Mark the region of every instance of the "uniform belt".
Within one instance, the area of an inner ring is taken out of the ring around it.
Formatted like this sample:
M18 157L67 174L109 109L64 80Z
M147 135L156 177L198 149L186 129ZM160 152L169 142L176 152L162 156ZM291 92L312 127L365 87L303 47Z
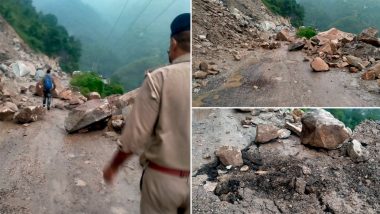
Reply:
M185 171L173 169L164 167L156 164L150 161L148 167L150 168L161 172L167 174L179 177L189 177L190 173L190 171Z

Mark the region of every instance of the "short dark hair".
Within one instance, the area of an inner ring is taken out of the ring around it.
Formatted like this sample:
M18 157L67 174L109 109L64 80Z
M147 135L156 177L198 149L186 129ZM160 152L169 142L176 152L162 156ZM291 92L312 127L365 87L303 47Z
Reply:
M47 73L51 73L51 69L49 68L47 71Z
M182 50L187 52L190 53L191 45L191 40L190 42L191 37L190 35L190 31L184 31L172 36L172 38L176 40L178 44L178 45Z

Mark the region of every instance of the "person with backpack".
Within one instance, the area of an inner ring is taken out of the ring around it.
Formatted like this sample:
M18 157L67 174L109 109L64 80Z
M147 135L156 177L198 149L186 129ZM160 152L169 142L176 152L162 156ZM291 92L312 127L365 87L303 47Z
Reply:
M43 91L44 95L43 100L43 107L47 106L47 110L50 110L50 106L52 97L52 93L51 92L55 89L55 85L53 77L51 75L51 71L50 67L47 71L47 72L43 79Z

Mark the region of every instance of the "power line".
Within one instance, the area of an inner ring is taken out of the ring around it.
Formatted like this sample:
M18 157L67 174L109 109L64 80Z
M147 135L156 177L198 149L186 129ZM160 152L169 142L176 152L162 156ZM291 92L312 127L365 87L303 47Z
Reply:
M151 23L144 28L141 32L143 33L156 21L164 14L165 14L166 11L173 5L176 0L172 0L172 2L170 2L168 6L160 13L155 17L154 18Z
M149 7L152 2L152 0L149 1L149 2L143 9L140 13L139 16L136 17L133 21L124 32L120 38L120 39L117 40L117 42L115 42L115 44L119 42L123 37L124 39L124 35L130 30L131 26L133 26L143 14L148 7Z

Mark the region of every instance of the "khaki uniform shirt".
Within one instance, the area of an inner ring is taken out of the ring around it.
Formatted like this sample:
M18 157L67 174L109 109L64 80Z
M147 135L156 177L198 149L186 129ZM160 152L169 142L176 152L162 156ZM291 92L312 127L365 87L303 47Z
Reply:
M126 125L120 140L122 147L125 152L131 152L139 154L143 153L143 157L150 161L162 166L179 170L190 170L190 55L186 54L173 61L173 64L156 70L146 75L144 82L138 93L132 110L126 121Z

